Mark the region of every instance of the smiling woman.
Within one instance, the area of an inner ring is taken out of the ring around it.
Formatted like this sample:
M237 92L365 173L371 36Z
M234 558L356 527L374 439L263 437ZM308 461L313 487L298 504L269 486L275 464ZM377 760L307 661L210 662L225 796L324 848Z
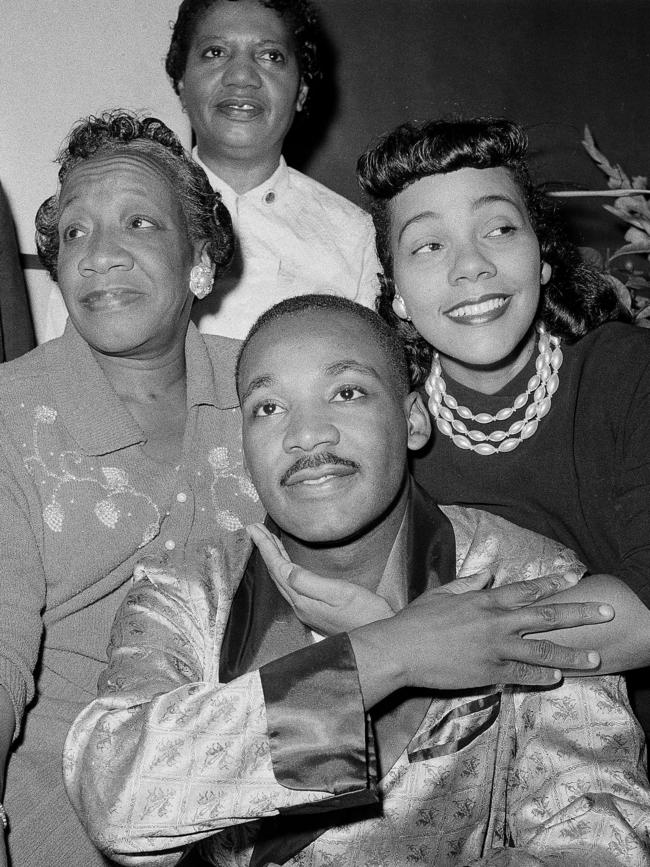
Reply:
M533 185L526 164L527 141L522 129L507 120L489 119L402 125L359 158L360 184L371 197L379 253L385 272L379 311L408 341L415 384L424 385L436 430L431 443L414 458L414 475L441 503L479 506L559 541L576 551L592 573L611 573L597 597L616 607L615 634L602 639L617 671L650 663L650 464L647 445L650 438L650 333L628 324L609 283L587 267L565 237L550 203ZM650 689L637 692L637 711L650 732ZM575 593L590 593L590 579L580 584Z
M242 468L237 398L231 383L235 345L229 340L201 336L189 321L193 293L204 293L232 255L233 235L229 214L173 133L158 120L116 111L78 123L60 155L59 190L38 209L36 242L44 265L59 284L70 316L65 333L15 362L3 365L0 377L0 502L3 513L0 549L4 568L0 609L0 753L15 738L8 760L5 804L10 820L8 847L13 867L54 867L63 864L103 865L104 861L84 833L66 797L61 778L62 746L71 720L94 695L97 676L104 664L109 628L138 558L157 549L171 556L222 528L238 528L260 514L257 497Z
M174 28L165 68L191 122L196 141L193 158L204 168L212 186L220 192L233 217L238 243L235 260L211 297L194 306L193 317L202 331L243 338L259 314L284 298L315 292L341 295L371 306L378 292L377 261L370 218L354 204L287 165L282 154L285 139L297 115L304 119L312 88L320 79L319 45L321 41L315 9L309 0L182 0Z
M222 172L227 162L234 163L233 171L240 175L236 165L244 161L257 169L258 179L253 175L247 179L251 189L273 172L279 161L284 140L296 113L302 111L308 94L308 85L301 75L293 37L284 20L274 9L261 6L258 0L215 3L197 22L187 55L183 76L177 86L183 107L189 114L200 148L200 157L207 163L218 162Z

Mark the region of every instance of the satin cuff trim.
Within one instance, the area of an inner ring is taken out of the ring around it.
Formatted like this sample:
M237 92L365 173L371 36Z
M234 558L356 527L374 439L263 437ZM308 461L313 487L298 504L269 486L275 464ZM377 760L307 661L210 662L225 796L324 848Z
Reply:
M347 634L343 633L329 638L264 665L260 672L266 707L271 758L276 779L279 784L290 789L331 792L335 796L369 791L376 784L376 764L372 740L367 737L368 723L364 709L354 654Z
M408 747L408 759L412 763L448 755L460 751L493 725L499 716L501 700L501 693L497 692L487 696L469 701L448 712L436 725L416 736Z

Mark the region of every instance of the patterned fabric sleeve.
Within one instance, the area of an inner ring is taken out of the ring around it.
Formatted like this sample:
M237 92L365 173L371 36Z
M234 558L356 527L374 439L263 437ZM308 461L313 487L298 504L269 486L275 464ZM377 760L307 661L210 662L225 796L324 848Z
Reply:
M280 784L276 778L267 728L267 713L258 670L225 684L217 683L219 634L224 626L209 568L156 569L143 564L137 580L118 613L112 633L108 667L100 680L98 697L76 720L67 739L64 755L64 774L70 799L94 842L113 858L123 864L172 865L180 859L183 847L232 825L276 814L282 810L341 799L324 784L317 790ZM339 715L330 707L327 720L330 747L323 760L330 763L349 731L349 707ZM365 718L355 669L346 703L360 705L359 726L365 739ZM281 752L282 731L273 731L274 749ZM368 789L365 766L356 789ZM313 664L305 677L318 687Z
M513 726L516 733L514 753L511 757L507 780L501 841L498 832L496 842L513 848L494 849L471 865L518 865L557 865L561 867L646 867L650 864L650 794L644 766L644 742L642 732L630 710L623 679L611 676L567 680L562 686L546 692L539 690L505 690L511 697L501 705L511 718L503 723Z
M650 792L646 770L643 732L631 710L623 677L567 678L560 686L545 690L504 688L501 706L501 730L515 732L512 755L501 755L496 762L504 769L494 784L502 787L501 801L506 805L501 820L494 825L494 847L470 867L535 867L539 865L570 867L650 867ZM555 542L515 526L498 517L468 509L445 507L444 512L452 514L458 544L459 574L469 574L489 565L497 585L583 568L572 552Z

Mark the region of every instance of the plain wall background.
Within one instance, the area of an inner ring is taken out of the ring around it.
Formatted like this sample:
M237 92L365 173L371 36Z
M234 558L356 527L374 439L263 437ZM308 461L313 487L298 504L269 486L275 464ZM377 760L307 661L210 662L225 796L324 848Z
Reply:
M359 202L354 173L354 158L380 134L407 119L423 120L452 113L502 115L522 123L529 132L533 169L540 180L572 183L595 189L606 186L606 177L596 168L580 144L585 123L589 125L602 151L614 162L621 162L631 175L650 175L650 0L322 0L322 17L337 53L338 109L324 145L307 164L311 174ZM622 241L621 225L595 202L571 208L583 241L609 240L617 247Z
M325 117L314 104L313 132L320 144L314 149L305 149L306 136L295 137L291 150L301 168L353 200L360 201L354 176L355 157L381 133L408 118L424 119L449 113L506 115L525 124L530 136L534 168L539 179L594 188L606 186L606 177L594 166L580 144L584 124L588 122L602 151L632 174L650 174L650 0L320 0L321 16L332 47L335 85L322 95ZM56 171L51 160L73 122L82 115L117 105L151 111L173 126L189 144L187 121L164 74L163 61L179 0L0 0L3 24L0 39L1 110L0 177L7 190L17 225L23 254L33 254L33 217L39 203L54 190ZM581 242L604 247L622 244L624 227L593 201L568 208ZM40 302L50 288L43 272L27 271L31 297Z

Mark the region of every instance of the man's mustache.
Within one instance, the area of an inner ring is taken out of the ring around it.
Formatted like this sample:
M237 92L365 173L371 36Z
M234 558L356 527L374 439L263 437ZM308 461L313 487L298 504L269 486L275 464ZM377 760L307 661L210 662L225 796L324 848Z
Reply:
M297 460L283 475L280 480L280 485L286 485L289 479L296 473L305 469L314 469L324 465L342 465L357 470L360 468L356 462L349 459L339 457L329 452L322 452L314 455L305 456Z

